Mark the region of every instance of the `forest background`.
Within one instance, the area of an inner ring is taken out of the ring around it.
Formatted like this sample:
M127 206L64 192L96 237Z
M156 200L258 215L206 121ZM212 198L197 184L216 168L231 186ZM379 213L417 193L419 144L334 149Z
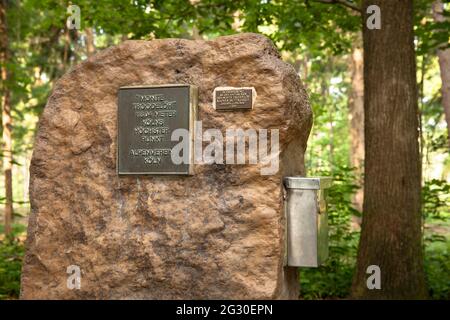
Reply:
M2 125L1 130L2 141L0 185L0 299L18 299L27 220L30 210L28 194L29 167L38 120L56 81L71 68L100 50L130 39L184 38L189 39L210 39L218 36L244 32L258 32L271 38L280 51L283 59L294 66L308 91L314 115L314 125L309 139L306 160L308 175L325 175L334 177L334 185L329 194L330 240L330 259L319 269L300 269L301 299L338 299L351 297L352 283L355 273L363 213L365 144L363 30L366 1L336 0L104 0L91 1L37 0L0 0L0 48ZM415 0L413 22L416 73L421 173L421 235L427 294L434 299L450 299L450 143L448 131L450 127L450 18L448 1ZM69 5L77 5L80 9L80 29L69 29L66 22L71 13Z

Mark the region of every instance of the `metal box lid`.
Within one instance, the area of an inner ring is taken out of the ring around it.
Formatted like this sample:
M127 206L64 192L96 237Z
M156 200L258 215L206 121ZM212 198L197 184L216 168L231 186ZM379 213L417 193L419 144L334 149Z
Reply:
M296 176L292 177L284 177L284 184L287 189L295 189L316 190L326 189L332 186L332 178L328 177L305 177Z

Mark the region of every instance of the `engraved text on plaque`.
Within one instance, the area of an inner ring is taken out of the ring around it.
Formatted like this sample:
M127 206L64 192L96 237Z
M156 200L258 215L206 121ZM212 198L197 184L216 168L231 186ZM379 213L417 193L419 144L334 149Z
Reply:
M118 174L192 174L192 163L174 164L171 157L171 150L179 141L171 141L172 131L181 128L188 130L193 134L193 125L195 117L196 88L189 85L163 85L159 86L137 87L123 87L119 89L118 106ZM189 152L193 154L191 141L189 141Z

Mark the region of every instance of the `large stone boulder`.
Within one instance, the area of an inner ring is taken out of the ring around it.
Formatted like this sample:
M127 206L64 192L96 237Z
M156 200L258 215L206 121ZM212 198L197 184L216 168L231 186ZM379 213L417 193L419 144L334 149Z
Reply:
M281 61L279 54L270 40L256 33L222 37L209 41L172 39L145 41L128 41L103 51L77 65L57 82L40 119L31 165L30 195L32 211L29 221L27 247L23 270L21 297L27 299L274 299L296 298L298 294L297 270L284 267L284 224L282 176L304 174L303 156L312 121L312 116L307 96L293 67ZM280 170L274 175L261 175L260 165L197 165L193 176L118 176L116 168L117 136L117 94L120 86L165 84L184 83L197 86L199 94L198 117L203 123L203 129L214 128L224 131L228 128L279 129ZM257 97L253 110L246 112L219 112L213 109L213 92L216 87L255 87ZM81 269L81 288L69 289L67 268L73 264Z

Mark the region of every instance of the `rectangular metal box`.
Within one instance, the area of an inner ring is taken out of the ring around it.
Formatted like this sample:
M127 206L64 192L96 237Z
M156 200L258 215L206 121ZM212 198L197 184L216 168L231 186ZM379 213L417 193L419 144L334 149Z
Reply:
M193 173L193 151L194 125L196 117L197 97L197 87L185 84L172 84L172 85L138 86L120 87L118 95L118 142L117 159L118 174L181 175L188 175ZM172 132L177 129L186 129L189 133L188 163L175 164L172 160L171 154L172 148L180 141L171 141Z
M326 206L326 189L331 186L331 178L324 177L316 178L294 177L287 177L283 180L286 193L285 205L286 223L286 265L297 267L317 267L325 262L328 256L328 220Z

